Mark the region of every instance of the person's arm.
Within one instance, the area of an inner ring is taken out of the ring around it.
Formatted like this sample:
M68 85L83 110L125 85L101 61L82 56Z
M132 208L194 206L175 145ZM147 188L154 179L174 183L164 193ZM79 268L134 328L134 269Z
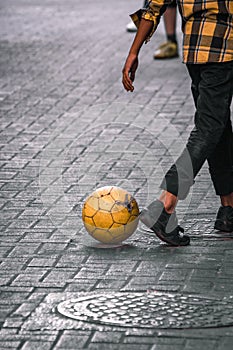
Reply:
M159 24L160 18L163 13L168 5L173 1L171 0L150 0L145 10L140 10L130 16L138 28L138 30L130 50L123 69L122 72L123 75L122 80L125 89L132 92L134 89L133 83L138 65L138 55L142 45L144 42L148 42Z
M138 55L141 48L146 39L150 33L153 27L153 22L147 20L141 19L139 27L131 47L127 58L122 72L123 73L122 82L124 86L125 89L132 92L134 89L133 82L135 77L135 73L138 66Z

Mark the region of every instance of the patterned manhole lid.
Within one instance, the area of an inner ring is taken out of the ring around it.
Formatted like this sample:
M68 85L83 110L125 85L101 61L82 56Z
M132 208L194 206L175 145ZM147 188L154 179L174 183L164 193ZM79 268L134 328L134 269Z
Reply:
M93 323L105 324L118 326L131 327L156 328L201 328L225 326L233 325L233 303L231 298L230 301L207 298L199 296L153 292L146 293L132 292L119 292L115 293L90 294L76 299L67 300L58 305L57 309L59 313L70 318Z

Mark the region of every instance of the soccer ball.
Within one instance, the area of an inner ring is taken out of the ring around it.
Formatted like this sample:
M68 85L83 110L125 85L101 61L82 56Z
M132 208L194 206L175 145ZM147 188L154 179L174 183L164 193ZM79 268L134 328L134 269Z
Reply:
M86 200L83 206L82 213L82 218L87 232L94 238L102 243L111 244L119 243L123 241L133 234L137 227L138 223L139 209L136 201L128 192L121 188L113 186L105 186L94 191Z

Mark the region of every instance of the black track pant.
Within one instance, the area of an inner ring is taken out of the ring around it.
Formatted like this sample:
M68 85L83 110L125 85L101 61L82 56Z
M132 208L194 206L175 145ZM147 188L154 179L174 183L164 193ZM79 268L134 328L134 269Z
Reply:
M192 80L192 92L196 108L195 119L195 126L190 135L186 146L183 152L176 162L168 171L161 185L162 188L182 199L186 197L193 183L195 178L205 161L208 161L210 173L215 189L217 195L226 195L233 192L233 139L230 108L233 90L233 61L221 63L193 64L187 64L188 71Z

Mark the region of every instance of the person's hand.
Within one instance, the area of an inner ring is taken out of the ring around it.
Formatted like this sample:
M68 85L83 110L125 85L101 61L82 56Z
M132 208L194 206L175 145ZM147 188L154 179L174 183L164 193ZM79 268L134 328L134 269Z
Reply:
M123 69L122 72L123 76L122 77L122 82L126 91L130 91L133 92L134 89L133 82L135 78L135 73L138 67L138 56L134 54L130 53L127 58Z

